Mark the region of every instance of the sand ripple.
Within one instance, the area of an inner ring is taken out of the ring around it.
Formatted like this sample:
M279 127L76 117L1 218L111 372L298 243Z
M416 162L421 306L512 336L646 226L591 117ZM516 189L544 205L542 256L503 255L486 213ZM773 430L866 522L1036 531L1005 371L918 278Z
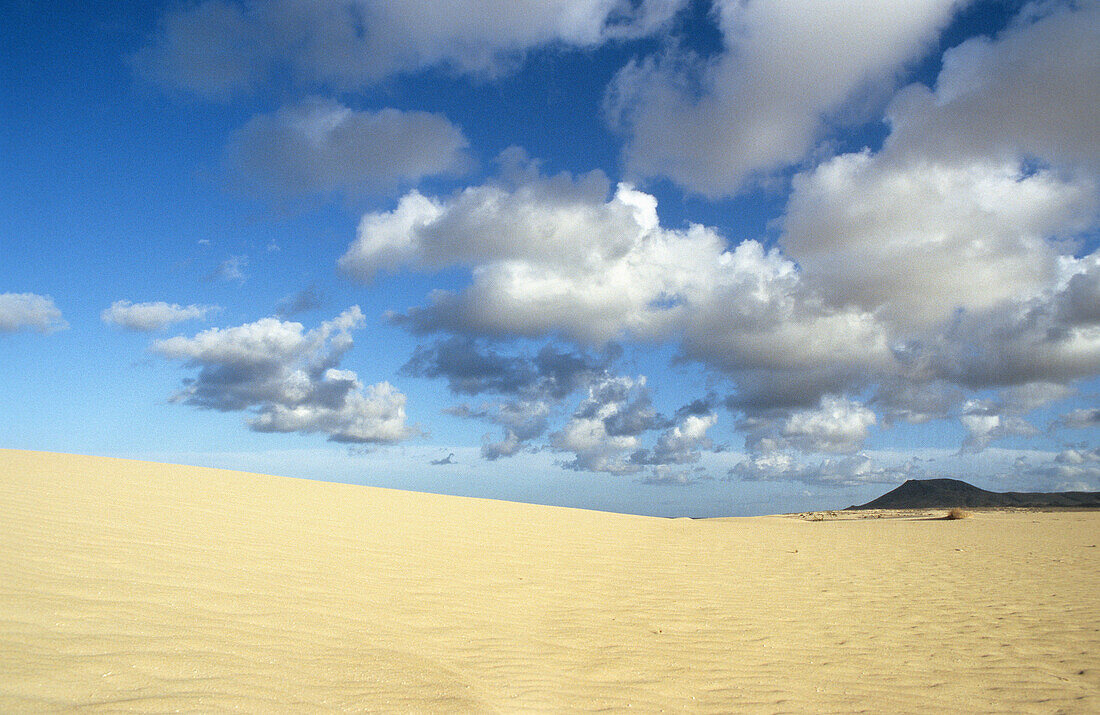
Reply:
M677 710L697 712L1100 712L1100 513L984 512L957 522L925 518L810 521L786 517L694 521L666 520L420 494L129 461L0 450L0 711L444 711Z

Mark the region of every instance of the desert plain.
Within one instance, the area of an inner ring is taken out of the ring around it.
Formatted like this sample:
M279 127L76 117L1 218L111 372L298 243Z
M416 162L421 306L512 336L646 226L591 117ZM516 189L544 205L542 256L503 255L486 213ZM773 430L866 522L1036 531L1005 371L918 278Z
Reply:
M978 511L969 519L944 520L942 512L816 514L700 520L655 518L418 493L147 462L0 449L0 712L328 712L332 711L499 712L566 710L736 712L1100 712L1100 513L1081 511Z

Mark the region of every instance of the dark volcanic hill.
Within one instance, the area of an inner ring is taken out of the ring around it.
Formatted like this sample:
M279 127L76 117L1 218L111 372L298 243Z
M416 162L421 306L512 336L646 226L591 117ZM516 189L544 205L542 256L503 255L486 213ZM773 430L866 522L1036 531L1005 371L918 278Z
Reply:
M852 509L908 509L964 507L1057 507L1100 508L1100 492L1069 492L1045 493L995 492L984 490L959 480L940 478L942 479L909 480L894 490L864 505L848 507Z

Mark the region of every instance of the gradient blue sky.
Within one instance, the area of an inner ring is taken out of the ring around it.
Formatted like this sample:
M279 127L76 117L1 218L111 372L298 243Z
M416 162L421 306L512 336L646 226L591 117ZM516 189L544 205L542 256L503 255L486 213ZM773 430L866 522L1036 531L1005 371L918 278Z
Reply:
M148 459L374 485L660 515L739 515L840 507L867 500L907 478L952 476L997 490L1100 489L1100 2L917 2L912 3L728 0L369 1L16 2L0 8L4 52L0 60L0 446Z

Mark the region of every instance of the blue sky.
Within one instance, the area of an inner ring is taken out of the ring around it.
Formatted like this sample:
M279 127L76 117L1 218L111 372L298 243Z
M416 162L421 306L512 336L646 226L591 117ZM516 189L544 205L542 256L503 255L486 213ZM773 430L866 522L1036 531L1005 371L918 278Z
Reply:
M913 2L901 14L891 3L733 0L550 0L540 2L208 1L197 3L4 3L0 119L0 446L168 461L419 490L662 515L714 516L842 507L867 500L908 478L952 476L998 490L1100 489L1100 59L1100 2Z

